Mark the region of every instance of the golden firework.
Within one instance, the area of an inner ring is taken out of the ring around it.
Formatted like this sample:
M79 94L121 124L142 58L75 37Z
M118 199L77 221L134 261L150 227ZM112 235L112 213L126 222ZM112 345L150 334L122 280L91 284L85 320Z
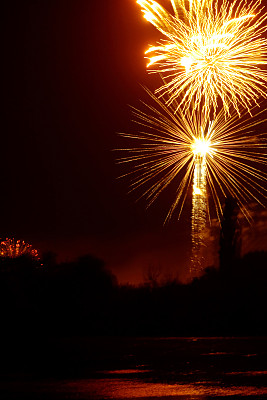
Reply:
M215 0L170 0L173 12L168 12L158 2L151 0L138 0L137 2L141 7L145 18L160 31L164 38L154 46L150 46L145 53L149 60L148 65L149 71L160 73L164 83L156 92L162 95L168 94L168 104L172 103L179 97L175 111L180 108L186 111L190 109L205 110L206 113L215 112L221 101L226 115L233 108L240 114L243 107L249 111L257 104L260 97L267 97L266 85L267 81L267 70L260 67L267 65L267 41L263 34L267 29L266 24L267 14L261 5L261 0L235 0L231 1L223 0L219 2Z
M225 197L229 195L236 198L239 206L246 217L250 218L247 203L252 199L262 203L266 197L267 164L266 155L266 134L257 134L252 129L262 122L259 117L264 111L253 117L242 115L240 119L236 113L226 119L223 108L211 122L207 114L194 112L184 113L178 110L175 102L168 108L165 103L148 91L154 102L154 106L145 104L146 111L133 109L135 120L143 128L140 133L130 134L126 133L120 134L136 145L123 150L128 153L118 161L121 163L127 163L131 164L130 171L126 176L132 176L130 191L142 187L142 193L140 197L145 197L149 205L154 202L161 192L175 181L177 189L170 208L167 214L167 221L176 209L179 217L188 194L192 193L193 199L193 207L201 207L204 214L208 211L208 199L213 201L218 218L222 216L222 203Z

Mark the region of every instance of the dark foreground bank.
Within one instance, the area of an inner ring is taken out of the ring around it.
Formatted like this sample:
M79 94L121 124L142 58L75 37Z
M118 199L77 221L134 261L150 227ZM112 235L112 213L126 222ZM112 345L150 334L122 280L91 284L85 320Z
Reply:
M163 336L167 337L202 336L267 336L266 301L267 273L267 252L250 253L224 269L217 270L213 268L207 269L203 276L186 285L169 277L160 279L152 272L145 283L137 288L131 285L120 286L111 272L107 270L103 262L91 256L85 256L74 262L61 264L50 262L38 267L28 258L0 259L0 308L1 324L4 328L1 333L7 337L18 332L26 337L33 333L37 336L51 337L78 336Z

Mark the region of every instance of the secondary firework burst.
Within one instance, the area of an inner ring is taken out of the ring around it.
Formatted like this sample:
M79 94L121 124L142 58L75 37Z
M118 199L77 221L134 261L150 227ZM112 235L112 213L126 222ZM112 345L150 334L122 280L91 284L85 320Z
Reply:
M218 218L222 217L222 207L225 197L231 196L236 198L239 206L246 218L250 220L250 214L247 205L251 199L263 204L266 197L267 164L266 155L266 134L255 134L253 128L262 122L259 113L252 118L248 115L239 118L237 114L226 119L223 109L210 121L206 113L188 113L176 112L153 94L148 92L153 99L155 105L148 105L144 103L145 111L133 109L136 124L141 125L140 133L131 134L127 133L120 134L134 145L122 151L127 152L125 157L120 158L119 163L129 163L129 172L123 176L132 177L130 191L141 188L141 197L145 197L150 206L157 198L172 182L176 182L176 191L166 217L167 221L176 210L179 218L181 214L185 200L188 195L192 196L192 230L193 256L197 258L199 249L203 242L204 231L210 211L209 203L213 202ZM176 110L176 104L172 105Z
M161 32L163 39L155 45L148 48L145 53L149 61L147 66L151 72L160 73L163 79L163 85L156 91L161 95L168 93L168 104L173 103L175 99L180 98L176 108L180 107L187 112L190 108L199 110L204 108L206 112L215 112L221 100L226 114L233 108L240 114L242 109L251 110L261 96L266 97L267 71L261 68L267 61L267 41L263 34L266 30L267 14L261 5L261 0L235 0L231 1L225 0L220 1L208 0L170 0L173 12L168 12L158 2L151 0L138 0L137 2L141 7L145 18Z
M26 255L34 259L39 260L39 258L38 251L32 247L33 246L21 240L18 240L6 238L6 239L0 242L0 255L1 257L10 258L15 258L19 257L23 255Z

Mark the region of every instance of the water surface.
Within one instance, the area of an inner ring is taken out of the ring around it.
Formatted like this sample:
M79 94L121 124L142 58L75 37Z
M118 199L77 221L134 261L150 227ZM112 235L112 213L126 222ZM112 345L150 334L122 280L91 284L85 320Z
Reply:
M127 338L79 338L50 342L50 354L46 347L46 357L42 368L37 361L34 370L28 367L23 376L19 372L16 376L2 377L1 390L4 398L13 400L23 398L39 400L53 399L57 400L70 399L98 400L103 399L191 399L206 400L215 399L249 399L258 400L267 398L267 338Z

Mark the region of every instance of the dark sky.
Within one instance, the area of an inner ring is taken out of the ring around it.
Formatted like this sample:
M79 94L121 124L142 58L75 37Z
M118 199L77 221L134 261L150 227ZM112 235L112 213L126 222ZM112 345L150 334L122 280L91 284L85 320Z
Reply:
M105 0L101 1L83 0L4 0L3 14L4 18L3 50L4 80L3 97L4 101L1 149L1 223L0 236L20 238L29 242L42 251L52 250L56 252L61 260L68 259L87 253L91 253L104 259L121 281L137 282L143 278L143 273L150 265L159 266L165 271L185 276L190 248L190 218L189 205L180 222L175 219L163 227L163 222L170 203L166 195L147 211L144 202L135 203L136 196L127 194L129 181L116 179L125 170L116 164L117 153L112 151L123 144L116 133L134 131L129 105L138 106L143 94L140 84L155 88L154 78L147 75L143 54L148 44L155 41L157 33L141 16L140 8L134 0Z

